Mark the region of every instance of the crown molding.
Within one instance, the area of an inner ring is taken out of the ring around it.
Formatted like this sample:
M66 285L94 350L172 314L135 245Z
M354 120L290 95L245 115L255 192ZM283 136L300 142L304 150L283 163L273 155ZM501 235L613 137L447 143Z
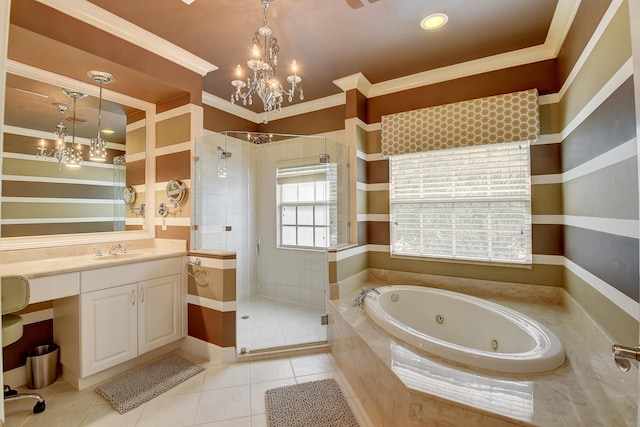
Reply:
M203 76L210 72L218 69L218 67L178 46L115 15L85 0L35 0L41 3L79 20L149 51Z
M64 88L68 88L80 91L95 97L99 97L99 87L98 85L80 81L12 60L6 59L6 72ZM113 102L125 105L142 110L148 113L151 111L155 112L155 104L103 88L103 98Z
M557 57L582 0L559 0L544 44L466 62L410 75L372 85L367 96L372 97L384 95L464 77L546 60ZM356 74L333 82L352 82L355 78Z
M332 82L338 87L345 92L349 90L357 89L359 91L366 97L368 97L371 90L372 86L371 82L359 71L358 73L335 80Z
M267 116L269 121L274 121L285 118L321 110L346 104L346 94L343 92L337 94L306 102L285 107L278 112L269 112ZM202 100L203 104L207 105L234 115L257 124L262 123L264 118L264 113L257 113L209 93L202 91Z

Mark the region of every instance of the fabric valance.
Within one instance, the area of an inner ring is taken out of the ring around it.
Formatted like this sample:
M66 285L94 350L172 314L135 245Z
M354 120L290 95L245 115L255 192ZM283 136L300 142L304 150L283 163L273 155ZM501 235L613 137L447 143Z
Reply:
M382 116L381 129L382 156L391 155L486 144L537 139L540 133L540 124L537 88L530 90L493 96Z

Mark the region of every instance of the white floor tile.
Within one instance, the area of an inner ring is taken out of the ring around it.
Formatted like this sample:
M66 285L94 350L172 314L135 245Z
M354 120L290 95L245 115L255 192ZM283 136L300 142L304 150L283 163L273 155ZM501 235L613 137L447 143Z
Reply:
M296 380L292 377L287 379L277 380L251 384L251 415L265 414L265 401L264 397L266 391L273 388L296 384Z
M192 394L168 395L162 395L155 398L145 404L144 409L137 424L138 427L169 427L190 426L194 424L199 398L200 400L200 393L190 393Z
M291 357L291 363L296 377L333 371L337 370L325 352L324 353L315 354L293 357Z
M250 416L250 387L247 385L234 387L204 391L201 394L195 421L196 424L221 421Z
M262 382L282 379L293 378L294 376L293 370L289 358L285 358L281 359L271 359L254 361L250 362L250 379L252 384Z
M224 365L212 365L208 367L202 388L203 390L207 390L223 388L250 384L249 383L249 363L236 363L238 364Z

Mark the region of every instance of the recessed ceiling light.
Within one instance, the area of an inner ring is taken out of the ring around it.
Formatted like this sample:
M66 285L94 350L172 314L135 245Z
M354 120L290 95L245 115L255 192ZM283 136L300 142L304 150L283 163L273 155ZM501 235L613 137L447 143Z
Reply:
M448 20L448 16L443 13L434 13L422 19L420 25L423 29L430 30L436 29L441 27L446 24Z

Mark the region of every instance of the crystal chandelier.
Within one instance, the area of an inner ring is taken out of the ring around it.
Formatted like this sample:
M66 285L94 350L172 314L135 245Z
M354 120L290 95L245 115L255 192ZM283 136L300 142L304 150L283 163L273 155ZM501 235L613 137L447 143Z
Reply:
M90 71L86 74L100 85L99 96L98 121L98 125L96 138L92 138L90 142L90 160L100 162L106 162L106 153L107 143L101 136L101 116L102 94L103 85L111 83L116 80L111 74L99 71Z
M67 160L68 151L67 149L66 138L68 134L66 127L64 124L64 114L69 109L68 105L60 103L54 103L53 105L58 111L60 115L60 123L56 127L54 132L55 138L55 145L51 151L47 153L47 149L44 139L40 141L40 144L37 148L36 158L43 160L58 160L59 170L61 170L63 164L65 164Z
M62 89L68 96L74 99L72 140L70 145L67 144L66 139L68 132L64 122L64 114L70 108L67 104L57 103L53 104L60 114L60 122L56 127L54 133L56 141L55 145L51 151L47 152L45 141L41 140L40 145L37 147L36 158L43 160L58 160L59 170L61 170L63 165L70 167L79 167L82 162L82 152L80 144L75 145L76 100L88 96L83 93Z
M267 24L267 12L272 0L261 0L264 11L263 20L263 26L256 31L253 40L252 58L246 64L252 72L245 83L242 79L242 67L238 65L236 71L237 78L230 83L237 89L231 96L231 102L234 103L242 99L243 105L252 105L254 93L262 100L264 107L264 124L268 122L267 113L271 111L281 111L283 96L287 96L289 102L293 102L294 94L298 91L300 100L304 100L303 89L298 86L302 79L297 74L297 65L295 60L291 61L293 74L285 78L292 86L286 91L276 77L276 67L278 63L277 55L280 49L276 38L272 36L272 31ZM242 92L245 87L247 92Z

